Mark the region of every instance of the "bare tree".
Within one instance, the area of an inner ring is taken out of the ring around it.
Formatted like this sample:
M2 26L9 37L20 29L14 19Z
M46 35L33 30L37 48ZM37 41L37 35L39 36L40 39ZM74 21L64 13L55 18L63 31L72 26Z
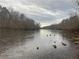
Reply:
M39 28L39 25L34 23L36 22L35 21L27 17L23 14L21 14L18 12L12 11L14 10L9 11L6 7L1 7L0 5L0 28L6 28L19 29L34 29ZM5 16L4 17L4 15L5 15Z
M78 15L79 15L79 0L73 0L73 2L75 6L74 9L75 7L76 11L75 14Z

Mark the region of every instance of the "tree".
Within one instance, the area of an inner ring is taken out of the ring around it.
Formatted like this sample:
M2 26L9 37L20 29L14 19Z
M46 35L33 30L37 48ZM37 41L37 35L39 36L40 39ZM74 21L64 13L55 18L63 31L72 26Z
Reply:
M74 14L79 15L79 0L73 0L75 5L76 13Z
M27 17L25 15L15 11L13 11L13 8L10 12L6 7L1 7L0 5L0 28L5 28L18 29L35 29L40 27L36 24L35 25L35 21L34 20Z

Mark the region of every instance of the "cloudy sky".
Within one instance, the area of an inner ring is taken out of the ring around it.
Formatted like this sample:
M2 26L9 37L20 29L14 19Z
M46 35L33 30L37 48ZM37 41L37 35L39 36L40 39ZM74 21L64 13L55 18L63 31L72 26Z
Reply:
M58 23L62 21L62 19L69 17L70 14L75 12L75 10L74 5L72 0L0 0L0 5L1 5L5 6L9 8L13 8L13 9L22 13L23 13L29 17L33 19L37 22L41 23L41 26L44 26L52 24Z

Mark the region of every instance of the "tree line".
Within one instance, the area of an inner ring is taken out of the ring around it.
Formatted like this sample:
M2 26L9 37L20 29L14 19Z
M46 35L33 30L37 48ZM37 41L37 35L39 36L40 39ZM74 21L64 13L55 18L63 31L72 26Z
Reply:
M5 7L0 6L0 28L11 29L39 29L40 28L40 24L34 21L34 20L27 17L25 15L18 12L12 10L10 11Z
M70 15L70 17L66 19L63 19L61 23L52 25L45 27L43 28L56 29L69 30L78 30L79 32L79 0L74 0L72 1L76 4L74 4L75 6L75 10L76 10L74 14Z
M61 23L52 25L51 26L43 27L46 28L52 29L65 30L75 30L73 31L78 30L79 30L79 16L78 15L74 15L74 16L69 17L71 18L63 19L63 21Z

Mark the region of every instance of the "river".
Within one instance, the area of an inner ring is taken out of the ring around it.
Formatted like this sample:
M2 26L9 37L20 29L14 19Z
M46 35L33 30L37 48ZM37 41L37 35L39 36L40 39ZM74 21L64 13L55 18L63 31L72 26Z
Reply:
M71 41L72 40L71 36L72 38L71 34L68 33L60 30L48 30L43 29L35 31L31 30L26 31L24 30L0 30L0 59L77 59L77 55L74 45Z

